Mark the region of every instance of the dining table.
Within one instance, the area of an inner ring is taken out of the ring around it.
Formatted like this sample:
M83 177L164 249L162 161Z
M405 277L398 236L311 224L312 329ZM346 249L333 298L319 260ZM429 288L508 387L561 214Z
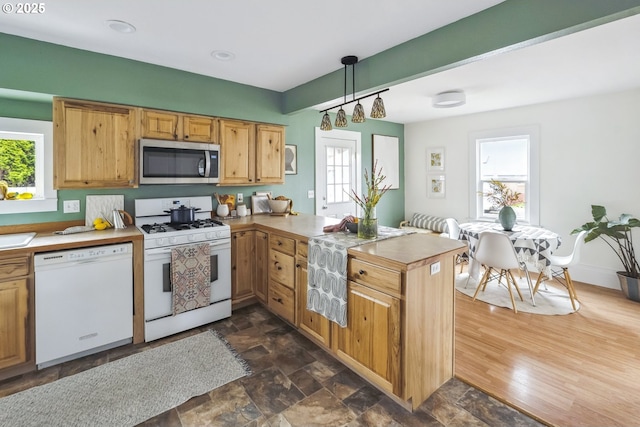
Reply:
M562 244L561 236L557 233L542 227L516 224L510 231L504 230L501 224L493 222L471 222L460 224L460 232L459 239L468 241L469 248L469 277L479 280L480 266L475 260L474 255L478 242L480 233L488 231L506 234L513 243L519 261L532 265L539 271L550 277L551 262L549 257Z

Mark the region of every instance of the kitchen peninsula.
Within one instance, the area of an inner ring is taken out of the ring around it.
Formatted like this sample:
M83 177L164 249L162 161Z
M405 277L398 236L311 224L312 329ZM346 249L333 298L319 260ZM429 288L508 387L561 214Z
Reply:
M296 216L280 217L261 215L229 220L232 233L232 246L240 239L254 242L253 246L247 244L241 252L237 244L232 256L234 305L243 305L258 300L295 327L306 336L332 354L407 409L415 409L454 374L454 350L455 256L466 249L463 243L433 235L413 234L363 244L348 249L347 274L348 281L347 296L348 325L344 329L306 308L308 238L322 234L322 228L338 220L302 214ZM251 290L243 284L253 277Z

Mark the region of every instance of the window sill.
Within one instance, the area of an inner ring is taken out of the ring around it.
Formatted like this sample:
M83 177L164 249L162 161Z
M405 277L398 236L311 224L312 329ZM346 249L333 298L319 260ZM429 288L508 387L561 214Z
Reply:
M24 213L47 212L57 211L58 199L54 198L52 199L22 200L0 200L0 214L13 214Z

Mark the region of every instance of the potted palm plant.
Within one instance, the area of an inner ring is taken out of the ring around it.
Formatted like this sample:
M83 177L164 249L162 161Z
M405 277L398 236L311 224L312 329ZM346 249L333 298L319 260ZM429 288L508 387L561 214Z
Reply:
M609 220L607 216L606 208L598 205L591 205L593 221L585 223L580 227L573 230L571 234L577 234L584 230L588 232L585 237L585 243L601 238L615 253L623 265L624 271L617 272L620 282L622 290L626 297L635 301L640 302L640 295L638 286L640 279L640 265L636 257L632 237L632 228L640 227L640 220L628 214L623 214L616 220Z

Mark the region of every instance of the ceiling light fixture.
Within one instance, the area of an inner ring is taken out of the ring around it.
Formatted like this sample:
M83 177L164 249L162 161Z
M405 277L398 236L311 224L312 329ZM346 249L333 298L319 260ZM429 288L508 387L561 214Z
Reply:
M119 20L108 20L106 21L105 21L108 27L115 31L122 33L132 33L136 32L136 28L131 24L127 22Z
M220 61L230 61L234 59L235 59L235 54L231 52L223 50L215 50L211 52L211 56L216 59Z
M438 108L448 108L460 106L464 105L466 102L466 94L462 91L448 91L437 94L433 99L433 107Z
M356 86L355 81L355 64L359 61L356 56L351 55L341 58L341 62L344 66L344 90L343 103L320 111L320 113L324 113L321 124L320 129L326 131L332 130L331 122L328 113L332 109L340 107L336 117L335 127L347 127L346 113L342 107L345 105L357 102L352 115L352 123L363 123L365 120L364 108L359 101L366 98L377 95L377 97L374 101L372 111L370 115L371 118L382 118L386 117L386 113L383 101L378 94L388 91L388 88L355 99ZM353 99L347 102L347 67L352 66L352 95Z

